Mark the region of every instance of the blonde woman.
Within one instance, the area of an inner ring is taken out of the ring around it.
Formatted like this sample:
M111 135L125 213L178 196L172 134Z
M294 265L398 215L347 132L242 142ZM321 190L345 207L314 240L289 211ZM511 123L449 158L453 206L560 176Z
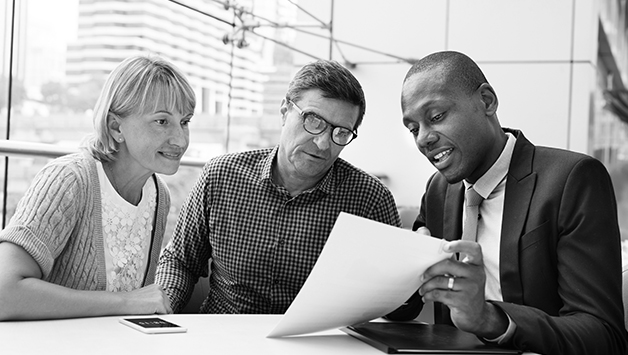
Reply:
M18 205L15 214L6 228L0 232L0 320L65 318L104 315L172 313L169 301L161 287L153 283L170 203L169 192L165 184L156 174L175 174L189 142L188 126L196 105L194 92L181 72L166 60L150 56L137 56L126 59L112 71L103 88L94 111L94 132L81 152L53 160L40 171Z

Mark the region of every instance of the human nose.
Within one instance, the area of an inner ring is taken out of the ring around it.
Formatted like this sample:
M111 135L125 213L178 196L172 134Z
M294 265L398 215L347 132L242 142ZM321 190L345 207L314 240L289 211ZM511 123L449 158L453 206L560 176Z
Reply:
M332 143L331 135L331 131L326 128L324 131L314 137L314 142L320 150L324 150L329 149Z
M184 126L179 125L172 128L169 139L168 143L174 146L185 148L187 148L189 141L189 132L188 128Z
M423 128L419 130L419 131L416 138L416 145L420 148L426 148L428 147L437 140L437 138L436 134L432 131L428 129L424 128Z

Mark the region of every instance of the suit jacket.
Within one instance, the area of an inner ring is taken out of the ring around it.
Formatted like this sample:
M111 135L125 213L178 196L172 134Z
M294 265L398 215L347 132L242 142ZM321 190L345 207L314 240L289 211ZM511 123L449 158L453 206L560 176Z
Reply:
M627 337L623 319L620 234L617 219L616 203L610 178L604 166L597 160L589 156L564 150L534 146L518 131L505 129L517 138L507 177L501 233L500 264L500 280L504 302L493 302L509 315L518 327L506 346L547 354L625 354ZM436 173L429 180L422 202L420 213L414 225L415 230L422 226L428 227L432 235L450 240L460 239L462 232L462 207L464 196L464 183L449 184L440 173ZM435 322L452 324L447 306L440 304L435 307Z

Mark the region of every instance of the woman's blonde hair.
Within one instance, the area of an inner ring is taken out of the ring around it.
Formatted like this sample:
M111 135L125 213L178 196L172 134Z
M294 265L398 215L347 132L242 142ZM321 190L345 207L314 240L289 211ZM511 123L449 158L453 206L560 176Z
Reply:
M118 150L119 144L109 132L108 119L110 115L123 120L133 115L140 115L150 112L155 112L159 106L186 116L194 113L196 101L194 91L185 77L174 65L157 56L134 56L126 59L117 66L109 75L103 87L100 95L95 105L93 114L94 132L87 141L86 148L95 158L103 162L115 160L115 154Z

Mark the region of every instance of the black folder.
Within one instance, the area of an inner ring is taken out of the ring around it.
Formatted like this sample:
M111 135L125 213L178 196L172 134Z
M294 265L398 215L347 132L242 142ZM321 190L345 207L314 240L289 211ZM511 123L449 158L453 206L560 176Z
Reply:
M483 343L475 335L460 330L452 326L443 324L402 323L386 322L368 322L346 327L340 330L389 354L477 354L520 354L521 352L517 350L502 348Z

